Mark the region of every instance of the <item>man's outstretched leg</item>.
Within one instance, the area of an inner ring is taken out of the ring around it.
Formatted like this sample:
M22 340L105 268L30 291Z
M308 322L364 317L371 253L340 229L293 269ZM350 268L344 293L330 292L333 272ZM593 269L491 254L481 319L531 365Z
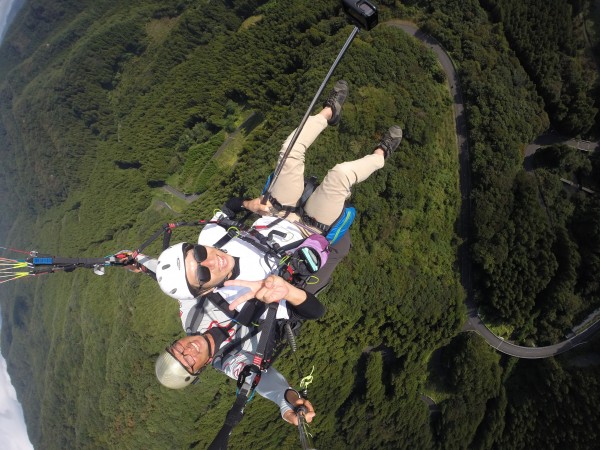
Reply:
M348 95L348 85L344 80L340 80L335 85L324 104L321 112L308 118L303 128L287 158L276 182L270 191L271 197L277 200L283 206L295 206L301 196L304 189L304 172L305 152L323 130L329 125L337 125L341 117L342 107ZM294 130L284 142L280 151L280 159L286 151L296 130Z
M329 171L323 181L308 200L304 208L306 215L324 225L331 225L342 213L346 199L350 196L352 186L365 180L374 172L383 167L385 161L398 147L402 139L402 129L395 124L386 132L373 153L357 160L339 164Z

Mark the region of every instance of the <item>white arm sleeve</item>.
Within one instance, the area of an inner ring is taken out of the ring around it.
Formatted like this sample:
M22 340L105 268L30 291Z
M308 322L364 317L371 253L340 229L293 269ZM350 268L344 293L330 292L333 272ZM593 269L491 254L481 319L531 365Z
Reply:
M139 264L145 267L149 270L154 273L156 273L157 265L158 260L154 258L151 258L146 255L140 253L137 257L136 259Z
M280 413L282 417L287 411L292 409L291 405L284 398L286 390L290 387L289 384L282 374L271 366L267 371L263 372L259 383L256 390L261 396L275 403L280 409ZM214 362L212 366L221 371L231 378L237 380L239 375L244 367L248 364L252 364L253 358L252 354L242 351L238 351Z

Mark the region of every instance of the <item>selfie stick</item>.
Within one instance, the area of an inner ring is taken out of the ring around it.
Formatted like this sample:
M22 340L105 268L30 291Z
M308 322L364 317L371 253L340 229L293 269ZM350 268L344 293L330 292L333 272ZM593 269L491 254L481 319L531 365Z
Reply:
M342 5L345 12L349 17L355 26L332 65L316 93L305 114L300 124L296 130L284 154L282 155L269 184L263 196L261 203L266 205L272 187L275 183L291 150L295 144L308 118L318 99L338 64L353 40L360 30L361 27L368 31L377 25L378 21L378 17L377 8L370 2L366 0L342 0Z

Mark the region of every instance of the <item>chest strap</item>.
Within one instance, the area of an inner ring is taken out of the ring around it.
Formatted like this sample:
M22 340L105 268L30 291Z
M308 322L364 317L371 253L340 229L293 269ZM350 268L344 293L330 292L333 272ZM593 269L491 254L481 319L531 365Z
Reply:
M210 302L229 318L234 321L248 327L252 327L254 322L263 314L267 305L256 300L251 300L245 303L241 311L233 310L229 310L229 304L219 293L213 292L199 297L196 304L188 314L186 320L185 329L186 333L190 334L197 333L201 324L204 315L203 311L206 301Z

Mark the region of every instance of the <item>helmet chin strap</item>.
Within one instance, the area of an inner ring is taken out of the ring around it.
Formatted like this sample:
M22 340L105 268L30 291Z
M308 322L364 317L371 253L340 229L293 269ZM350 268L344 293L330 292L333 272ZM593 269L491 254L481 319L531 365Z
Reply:
M206 342L208 347L208 357L209 357L205 365L205 366L209 364L212 361L213 357L213 351L212 346L209 339L208 338L205 334L200 334L200 336L202 336Z
M196 384L199 380L199 376L201 372L205 369L208 364L210 364L213 358L213 350L210 341L206 335L201 333L193 333L192 336L201 336L205 341L208 347L208 355L209 357L206 363L192 375L196 377L195 378L193 382L190 384Z

